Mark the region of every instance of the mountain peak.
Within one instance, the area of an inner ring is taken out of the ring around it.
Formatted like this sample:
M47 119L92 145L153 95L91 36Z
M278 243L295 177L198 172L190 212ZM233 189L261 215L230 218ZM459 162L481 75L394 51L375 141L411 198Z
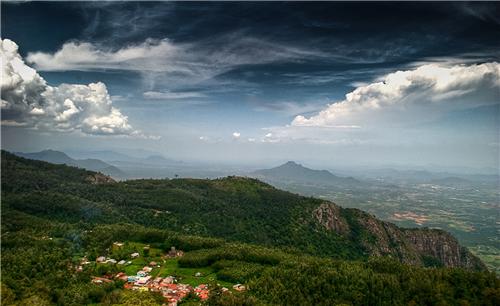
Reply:
M299 167L303 167L303 166L299 164L294 161L287 161L286 163L281 166L290 166Z
M361 182L349 177L339 177L326 170L315 170L306 167L293 161L289 161L275 168L258 170L253 173L258 177L270 180L275 180L281 183L286 181L303 182L327 185L347 185L358 184Z

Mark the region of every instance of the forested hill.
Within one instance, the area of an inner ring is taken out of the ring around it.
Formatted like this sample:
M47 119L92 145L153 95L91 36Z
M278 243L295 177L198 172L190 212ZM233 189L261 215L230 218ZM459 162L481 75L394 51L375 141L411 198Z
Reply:
M349 260L364 260L371 256L389 256L402 262L415 265L460 267L472 270L485 270L484 265L465 248L460 246L455 238L443 231L427 229L402 229L355 209L344 209L328 201L300 196L280 190L254 179L238 177L230 177L212 180L188 179L162 180L139 180L116 182L101 174L71 167L26 159L2 151L2 208L8 210L58 222L96 224L129 223L187 234L223 238L227 240L276 247L289 251Z

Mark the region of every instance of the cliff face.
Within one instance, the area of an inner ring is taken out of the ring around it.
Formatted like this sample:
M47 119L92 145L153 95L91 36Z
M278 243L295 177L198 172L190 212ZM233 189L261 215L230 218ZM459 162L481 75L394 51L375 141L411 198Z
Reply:
M456 239L450 234L442 230L428 229L405 229L403 231L405 236L419 254L424 258L429 257L437 258L444 266L451 267L460 267L475 270L485 270L486 268L484 264L464 247L460 245Z
M313 212L313 216L321 226L323 226L326 230L333 231L340 235L344 235L349 232L349 226L347 222L340 212L341 208L331 203L323 203L317 208Z
M465 248L461 246L453 236L445 231L432 229L402 229L391 223L382 221L367 213L356 209L344 209L332 203L324 203L313 210L313 217L320 226L327 230L355 241L362 246L370 256L388 256L396 258L405 263L415 265L442 265L448 267L459 267L472 270L482 270L486 269L483 263Z

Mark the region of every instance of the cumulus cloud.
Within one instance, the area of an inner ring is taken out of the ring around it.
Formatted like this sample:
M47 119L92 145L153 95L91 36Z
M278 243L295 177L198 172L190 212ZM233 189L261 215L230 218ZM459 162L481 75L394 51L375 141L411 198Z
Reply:
M316 115L308 118L301 115L295 117L291 126L356 128L373 125L387 125L424 122L429 119L435 119L444 113L451 111L498 103L500 99L499 89L500 85L500 64L495 62L481 64L445 66L435 63L421 66L412 70L400 71L388 74L376 82L361 86L346 95L344 100L330 105Z
M241 133L237 132L233 132L232 135L234 139L239 139L241 135Z
M86 85L62 84L56 87L51 86L38 74L36 70L26 65L18 52L18 45L9 39L2 39L0 45L2 65L1 97L2 125L11 126L23 126L40 129L64 131L80 131L87 134L102 135L139 135L140 133L134 130L128 122L127 116L123 115L120 110L113 106L105 84L99 82Z

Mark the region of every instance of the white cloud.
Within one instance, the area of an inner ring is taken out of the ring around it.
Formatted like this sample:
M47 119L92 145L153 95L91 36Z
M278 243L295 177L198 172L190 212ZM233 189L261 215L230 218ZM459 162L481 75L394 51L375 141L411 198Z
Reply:
M232 135L234 139L239 139L241 135L241 133L237 132L233 132Z
M153 40L149 39L141 44L128 46L117 50L102 50L93 44L88 42L69 42L64 44L59 50L52 54L41 52L29 52L26 58L28 63L32 63L36 69L46 71L86 70L119 69L130 70L171 71L177 70L176 66L166 62L162 64L158 59L166 60L175 58L181 52L181 48L174 46L168 39L160 40Z
M438 64L427 64L412 70L394 72L383 77L377 82L362 86L347 94L344 100L330 105L316 115L309 118L299 115L293 120L292 125L297 126L351 128L362 126L402 124L421 122L438 116L449 111L474 107L487 104L499 103L500 71L500 64L493 62L484 64L447 66Z
M80 71L123 70L135 71L141 73L152 89L157 79L161 79L166 84L170 86L182 84L191 84L209 80L215 76L228 71L238 66L250 64L261 64L286 60L298 60L314 57L326 57L323 53L249 37L236 33L217 37L215 42L213 38L195 43L179 43L166 39L147 39L140 44L130 45L119 48L113 48L86 42L75 41L64 43L59 50L53 53L41 52L30 52L27 56L27 61L40 71L61 71L76 70ZM152 94L153 99L159 94Z
M121 113L117 108L113 106L105 84L100 82L84 85L62 84L56 87L47 85L46 81L38 74L36 70L26 65L18 53L18 45L8 39L3 39L0 45L2 64L1 98L2 102L2 125L11 126L25 126L40 129L64 131L79 131L87 134L124 135L135 135L140 136L139 132L135 131L128 122L128 118Z
M158 100L169 100L186 99L201 98L205 98L206 96L205 94L197 92L173 92L169 91L163 92L152 91L148 91L143 93L143 97L147 99Z

